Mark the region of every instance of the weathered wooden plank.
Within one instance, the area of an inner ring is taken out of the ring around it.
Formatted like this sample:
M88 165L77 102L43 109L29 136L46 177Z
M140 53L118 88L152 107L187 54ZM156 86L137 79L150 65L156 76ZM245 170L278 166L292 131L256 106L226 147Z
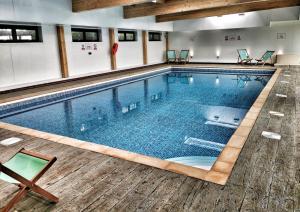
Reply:
M187 211L191 203L191 199L193 199L200 183L202 183L202 182L196 179L191 178L187 178L184 182L179 188L177 192L175 192L171 198L163 205L159 207L154 208L154 210L159 211L182 211L186 210Z
M241 209L241 211L266 211L268 207L269 201L268 203L268 198L270 194L270 186L272 183L272 172L266 171L262 168L256 168L253 173L248 187L247 186L246 192Z
M6 186L2 188L1 187L0 198L0 209L4 207L7 203L16 193L19 189L17 186L10 184Z
M98 199L112 190L114 187L119 187L126 183L126 180L135 176L135 175L130 173L134 170L137 170L136 172L138 174L138 169L142 168L142 166L138 164L134 164L131 162L127 161L124 163L119 163L114 166L114 171L106 173L100 178L96 178L91 180L92 186L82 191L81 188L78 191L78 195L74 198L69 201L64 203L64 206L59 209L61 212L66 210L71 211L76 211L87 210L86 208L90 206L94 202L102 202ZM79 204L74 205L73 202L77 202ZM118 174L118 178L115 177L116 174Z
M287 212L291 211L295 211L296 208L294 195L295 189L295 182L286 178L286 180L282 181L277 178L273 178L272 182L269 199L268 200L269 204L268 205L268 211L276 211L281 212L285 211Z
M246 191L246 188L243 186L229 184L225 186L224 189L220 190L220 195L217 200L214 211L224 211L222 210L231 211L238 211L241 207L242 206Z
M148 195L153 192L158 185L162 182L162 180L168 177L168 173L165 172L161 170L153 168L153 171L145 178L141 181L139 183L136 187L127 194L126 195L120 202L125 202L127 205L128 203L127 208L138 208L138 207L143 200L147 198L147 194ZM87 208L84 210L90 211L94 210L98 210L103 207L102 206L102 201L106 201L104 197L101 202L98 200L91 205Z
M114 186L100 198L96 201L102 204L97 206L97 210L100 211L107 211L114 207L117 203L118 203L131 191L145 178L153 171L153 169L149 169L149 167L142 165L140 165L126 178L120 183L118 185Z
M164 20L167 16L169 19L172 17L177 17L179 21L182 16L192 18L201 18L209 16L215 16L250 11L271 9L285 7L293 6L297 6L300 2L296 0L263 0L228 0L224 1L216 0L204 0L200 1L196 0L174 0L165 2L164 4L155 4L147 3L136 5L128 6L124 7L124 18L132 18L145 16L149 16L160 15L158 20L171 21L177 20L177 19L168 20ZM202 12L206 14L197 14L196 12Z
M121 6L126 5L137 4L142 3L149 2L149 0L115 0L111 1L103 0L72 0L72 11L74 12L78 12L96 9L100 9L103 8Z
M179 20L194 19L217 16L242 13L256 11L274 9L294 6L298 6L300 3L300 1L296 0L276 0L254 1L245 1L234 4L227 4L231 1L217 1L224 4L223 6L198 9L190 7L186 10L182 10L181 7L177 7L179 11L172 13L167 10L162 11L159 15L158 13L155 21L160 22L175 21ZM131 8L131 10L125 10L125 17L137 17L137 13L140 17L142 10L137 12L133 10L137 8ZM154 9L146 8L150 11L143 11L145 15L156 12ZM201 7L202 1L198 3ZM210 2L212 1L207 1Z
M268 123L268 119L264 118L259 118L256 123L256 125L250 134L250 135L245 144L240 156L237 161L235 165L231 175L227 183L227 184L231 184L243 186L247 186L247 184L249 180L257 162L257 155L259 154L254 154L260 151L259 150L259 145L261 142L261 132ZM256 132L258 131L259 133Z
M153 210L151 211L158 209L160 206L165 204L168 200L178 189L184 181L187 178L184 176L180 176L176 175L178 176L172 177L170 176L163 181L154 191L154 192L150 194L144 202L138 207L138 211Z
M213 211L216 204L217 204L217 200L220 195L220 190L224 188L224 186L222 186L206 182L202 183L204 184L200 184L199 188L198 186L198 191L194 197L193 201L188 210L189 211Z

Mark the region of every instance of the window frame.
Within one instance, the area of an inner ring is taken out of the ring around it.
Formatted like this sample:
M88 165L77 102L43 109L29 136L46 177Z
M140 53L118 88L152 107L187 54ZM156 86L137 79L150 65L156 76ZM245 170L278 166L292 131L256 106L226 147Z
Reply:
M162 32L148 32L148 41L151 42L158 42L162 41ZM154 35L159 35L160 37L159 36L160 39L159 40L155 39L154 40ZM150 36L151 35L153 36Z
M138 41L137 38L137 31L131 30L118 30L118 41L121 42L134 42ZM132 34L134 39L132 40L127 39L127 35L126 37L127 34ZM124 40L120 40L119 38L119 34L122 33L124 34Z
M14 24L16 25L8 24L0 24L0 29L11 29L12 33L12 40L0 40L0 43L39 43L43 42L42 33L42 27L39 25L24 25ZM36 37L34 40L18 40L17 38L17 34L16 30L31 30L35 31Z
M72 42L76 43L89 42L102 42L102 30L99 28L87 28L77 27L73 27L71 28ZM72 33L74 32L82 32L83 34L83 40L78 41L74 41ZM86 37L86 33L88 33L89 32L96 32L97 34L97 40L87 40Z

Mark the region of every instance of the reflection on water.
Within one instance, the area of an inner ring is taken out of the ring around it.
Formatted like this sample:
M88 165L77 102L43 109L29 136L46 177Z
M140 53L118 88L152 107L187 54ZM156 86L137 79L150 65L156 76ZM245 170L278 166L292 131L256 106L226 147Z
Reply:
M138 116L146 112L155 115L157 114L157 107L155 103L159 101L161 107L170 103L178 103L181 107L185 104L193 105L193 107L197 106L197 116L204 121L200 124L213 125L226 128L236 128L241 122L248 110L251 104L255 99L262 87L255 88L257 82L263 85L267 81L269 77L263 76L235 75L236 84L229 85L234 88L245 89L247 92L252 90L244 88L246 84L253 82L252 89L257 89L256 95L243 95L240 90L225 88L231 75L224 78L218 75L210 77L214 80L217 79L223 86L221 88L224 92L219 92L219 87L213 83L211 87L204 90L209 93L210 97L202 95L201 90L195 89L186 92L178 91L182 89L189 89L190 82L195 80L193 74L175 74L165 75L159 83L152 83L152 79L144 81L134 88L139 89L143 92L136 92L132 95L119 94L119 90L124 93L129 89L124 90L123 86L111 89L112 93L112 108L109 104L105 104L107 109L97 109L97 105L89 105L93 109L82 111L81 117L86 121L81 126L81 131L85 131L96 129L102 126L102 128L108 127L110 122L115 126L118 121L122 122L123 119L128 119L128 115L134 117ZM68 128L68 132L75 133L76 129L71 130L74 125L74 119L71 105L73 101L67 101L65 108L65 117ZM185 85L179 88L175 83ZM213 105L216 104L222 104L224 99L225 105ZM131 98L135 100L130 102ZM186 110L192 109L187 107ZM126 118L122 116L126 114ZM230 104L225 104L230 101Z
M265 85L269 82L268 81L265 77L260 76L256 76L254 80L255 80L259 82L264 86L267 86Z
M248 82L251 82L252 81L250 77L247 75L238 75L237 74L236 79L232 79L237 81L237 86L241 88L245 88L243 87L247 86Z
M140 102L135 102L137 103L131 103L127 106L123 106L121 110L122 113L125 114L133 111L138 109L140 106Z
M163 93L161 92L158 93L151 96L151 102L155 102L162 99L163 95Z
M183 84L192 84L194 81L193 74L189 73L171 73L167 75L168 80L167 81L167 82L172 84L173 83L179 82Z

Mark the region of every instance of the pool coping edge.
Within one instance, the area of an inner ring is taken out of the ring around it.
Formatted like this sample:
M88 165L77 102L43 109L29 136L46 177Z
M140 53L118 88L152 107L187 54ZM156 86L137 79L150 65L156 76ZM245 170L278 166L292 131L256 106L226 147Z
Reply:
M206 170L199 168L189 166L144 155L123 150L89 142L58 135L28 128L15 125L3 122L0 122L0 128L43 139L91 151L126 160L150 166L157 168L174 172L221 185L225 185L231 174L235 164L260 113L260 112L266 101L282 70L281 68L277 68L268 83L263 89L249 110L241 123L229 140L210 170ZM150 73L156 71L149 71Z

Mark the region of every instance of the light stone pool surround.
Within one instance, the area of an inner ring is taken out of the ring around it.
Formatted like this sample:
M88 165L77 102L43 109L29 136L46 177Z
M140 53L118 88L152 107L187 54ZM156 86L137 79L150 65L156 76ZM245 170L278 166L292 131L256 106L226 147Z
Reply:
M259 115L261 110L269 95L282 70L279 68L275 70L273 75L256 100L237 129L232 136L226 145L210 170L206 170L185 165L160 159L139 154L106 146L67 137L40 131L15 125L2 122L0 122L0 127L8 130L35 137L40 138L59 143L103 154L114 157L147 165L161 169L181 174L222 185L225 185L232 171L241 151ZM6 105L12 102L7 102Z

